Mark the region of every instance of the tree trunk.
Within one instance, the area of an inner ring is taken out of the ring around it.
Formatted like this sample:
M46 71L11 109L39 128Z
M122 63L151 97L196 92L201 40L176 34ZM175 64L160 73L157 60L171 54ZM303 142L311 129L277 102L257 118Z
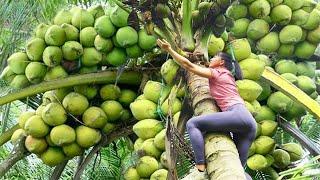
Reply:
M207 169L208 175L211 180L245 180L244 170L241 164L239 157L238 152L234 143L228 134L224 134L210 133L205 136L205 154L207 165ZM194 115L201 115L211 113L218 112L219 110L215 104L214 100L210 94L208 83L208 79L200 77L192 73L188 72L187 77L187 81L189 88L189 92L191 96L192 104L194 111Z

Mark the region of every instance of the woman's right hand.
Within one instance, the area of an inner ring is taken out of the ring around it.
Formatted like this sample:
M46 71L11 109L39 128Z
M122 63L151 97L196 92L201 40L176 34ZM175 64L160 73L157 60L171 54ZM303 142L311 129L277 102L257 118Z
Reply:
M157 43L160 48L165 51L169 51L171 48L171 46L167 41L163 39L161 40L162 39L157 39Z

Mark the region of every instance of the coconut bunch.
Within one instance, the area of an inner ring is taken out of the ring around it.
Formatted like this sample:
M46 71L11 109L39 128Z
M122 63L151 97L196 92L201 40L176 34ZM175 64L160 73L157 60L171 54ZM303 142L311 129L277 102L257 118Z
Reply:
M169 59L161 66L161 74L163 79L163 83L151 80L147 82L143 90L143 94L138 97L135 101L130 104L130 108L133 115L138 121L133 127L133 131L138 137L134 144L134 151L141 155L136 165L125 170L124 177L126 179L138 179L142 178L159 179L166 179L168 170L165 147L165 139L166 131L164 122L160 119L167 116L171 113L175 125L176 125L181 111L182 103L181 103L185 93L185 87L178 87L174 85L174 79L180 66L171 59Z
M319 37L320 30L319 26L320 22L320 14L319 7L313 0L303 0L299 1L293 0L240 0L240 2L236 2L228 8L226 15L235 20L233 27L229 30L234 37L239 38L248 38L253 51L266 54L274 54L281 58L292 58L303 61L303 60L308 59L314 54L316 48L320 41Z
M11 139L14 144L20 136L26 136L25 146L28 151L37 155L46 165L55 166L67 159L71 159L76 156L82 155L84 151L98 143L101 139L103 133L107 135L116 129L122 123L128 122L133 118L129 107L130 103L134 101L137 96L136 90L125 88L120 88L113 84L106 84L104 85L83 85L72 88L66 88L45 92L42 98L42 103L35 112L25 112L20 115L19 120L20 129L14 132Z
M11 86L15 88L22 88L29 85L66 77L70 74L77 74L94 72L101 70L102 66L112 66L116 67L125 65L129 59L136 59L141 56L146 52L152 51L156 44L156 39L153 35L148 35L144 29L137 30L128 25L128 19L129 13L119 7L112 9L105 9L111 13L106 14L102 6L95 6L88 9L83 9L79 7L74 7L69 10L60 10L50 24L46 24L42 23L37 26L34 32L33 37L26 42L25 50L11 55L7 60L8 65L2 73L1 78L5 80Z

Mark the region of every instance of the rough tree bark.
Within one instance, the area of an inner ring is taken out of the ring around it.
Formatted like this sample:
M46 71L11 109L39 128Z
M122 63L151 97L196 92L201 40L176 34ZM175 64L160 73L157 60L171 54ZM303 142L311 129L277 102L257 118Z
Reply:
M232 139L226 134L209 133L205 137L205 153L207 165L207 169L208 175L211 180L245 180L244 170L241 164L239 157L238 152L234 143ZM210 93L208 83L208 79L200 77L192 73L188 72L187 76L188 90L192 99L191 100L194 111L194 115L200 115L217 112L219 111Z

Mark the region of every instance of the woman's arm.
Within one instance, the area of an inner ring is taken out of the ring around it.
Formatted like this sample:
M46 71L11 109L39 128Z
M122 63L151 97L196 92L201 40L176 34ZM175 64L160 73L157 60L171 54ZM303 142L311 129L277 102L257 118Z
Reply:
M172 49L169 43L164 40L162 40L158 39L157 42L160 48L168 52L177 63L181 66L188 71L189 71L202 77L208 78L212 77L211 70L208 68L202 67L198 65L192 63L186 58L181 55Z

